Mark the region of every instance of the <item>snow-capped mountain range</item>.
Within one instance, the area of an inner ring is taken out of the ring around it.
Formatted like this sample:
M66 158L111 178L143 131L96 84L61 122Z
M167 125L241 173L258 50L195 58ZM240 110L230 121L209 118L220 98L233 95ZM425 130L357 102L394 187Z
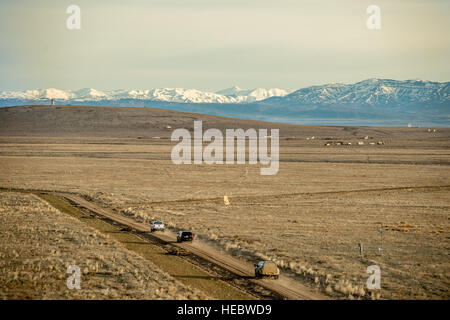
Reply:
M118 90L102 91L94 89L64 90L50 88L21 91L0 91L0 106L34 105L46 105L54 98L57 104L78 105L116 106L153 107L237 118L307 124L347 125L351 124L388 126L393 125L403 126L410 123L431 126L450 127L450 82L436 82L417 80L400 81L388 79L369 79L353 84L330 84L307 87L293 92L280 89L256 89L248 90L234 87L214 92L207 92L195 89L182 89L166 88L143 90Z
M120 90L102 91L90 88L81 89L76 91L51 88L20 91L0 91L0 99L43 100L54 99L60 101L69 101L77 102L132 99L184 103L240 103L260 101L275 96L284 96L288 94L288 91L280 89L267 89L259 88L251 90L247 90L236 87L232 87L215 93L202 91L195 89L169 88L162 88L142 90Z
M0 91L0 105L7 105L7 101L23 101L32 102L47 101L51 99L62 102L78 104L84 102L111 104L132 101L139 103L146 101L168 102L172 103L223 104L260 103L264 105L313 106L332 106L361 107L366 106L381 107L385 106L394 107L412 105L423 105L427 106L440 105L450 106L450 82L436 82L417 80L400 81L388 79L369 79L353 84L330 84L307 87L293 92L277 88L269 89L258 88L249 90L233 87L215 92L208 92L195 89L169 88L163 88L140 90L116 90L102 91L90 88L73 91L51 88L20 91Z
M265 101L272 103L280 103L284 105L323 106L356 106L361 107L365 106L382 107L398 107L410 105L446 105L450 107L450 82L436 82L417 80L398 81L389 79L370 79L353 84L330 84L310 87L298 90L281 98L271 98Z

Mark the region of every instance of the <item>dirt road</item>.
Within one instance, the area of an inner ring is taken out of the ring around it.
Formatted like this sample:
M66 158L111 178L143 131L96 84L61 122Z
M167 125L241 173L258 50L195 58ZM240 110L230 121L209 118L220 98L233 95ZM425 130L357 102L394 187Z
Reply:
M110 210L101 207L77 195L66 193L58 193L58 195L65 198L81 207L83 207L97 214L120 223L131 227L138 231L147 232L152 236L157 238L175 247L181 248L193 254L217 265L239 276L249 278L254 277L254 271L253 266L249 263L222 253L208 245L198 240L191 243L176 243L176 233L167 230L163 233L149 233L150 225L138 222L131 218L125 217ZM281 275L278 280L260 279L249 280L288 299L297 300L311 300L326 299L326 297L312 291L306 287L287 276Z

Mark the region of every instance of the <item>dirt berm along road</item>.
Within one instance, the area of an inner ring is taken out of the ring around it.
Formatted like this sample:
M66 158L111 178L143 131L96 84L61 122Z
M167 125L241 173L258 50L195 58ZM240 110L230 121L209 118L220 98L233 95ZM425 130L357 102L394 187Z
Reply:
M142 232L146 232L150 235L170 244L175 247L181 248L199 257L217 265L240 277L252 278L254 275L254 268L252 264L227 255L198 240L191 242L176 243L176 233L167 230L163 233L150 233L150 225L145 223L138 222L131 218L126 217L106 208L101 207L89 201L78 195L66 193L56 193L60 196L99 215L133 228L138 231ZM313 300L326 299L326 297L312 291L288 276L280 275L279 280L258 279L249 280L265 288L282 296L287 299L296 300Z

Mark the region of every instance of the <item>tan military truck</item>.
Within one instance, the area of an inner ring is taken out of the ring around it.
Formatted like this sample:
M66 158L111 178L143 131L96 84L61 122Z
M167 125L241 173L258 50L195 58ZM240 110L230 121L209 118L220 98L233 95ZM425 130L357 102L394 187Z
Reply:
M255 276L256 278L260 278L264 277L278 279L280 272L279 268L277 266L274 262L270 261L261 261L256 264L254 264L255 268Z

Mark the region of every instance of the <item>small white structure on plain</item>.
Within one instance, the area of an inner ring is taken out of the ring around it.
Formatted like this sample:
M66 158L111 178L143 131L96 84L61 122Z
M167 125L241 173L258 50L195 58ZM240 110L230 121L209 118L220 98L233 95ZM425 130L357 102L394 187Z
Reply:
M168 126L167 124L166 129L171 129L172 128L169 124Z
M436 132L436 129L433 129L433 132Z
M367 140L369 139L369 136L365 136L364 139Z
M408 123L408 128L411 128L412 126L412 124L410 123Z
M426 130L429 132L431 132L431 129L429 128Z
M359 141L358 144L359 145L363 145L366 144L362 141Z
M229 206L230 204L230 202L228 196L225 195L224 198L224 204L225 206Z

